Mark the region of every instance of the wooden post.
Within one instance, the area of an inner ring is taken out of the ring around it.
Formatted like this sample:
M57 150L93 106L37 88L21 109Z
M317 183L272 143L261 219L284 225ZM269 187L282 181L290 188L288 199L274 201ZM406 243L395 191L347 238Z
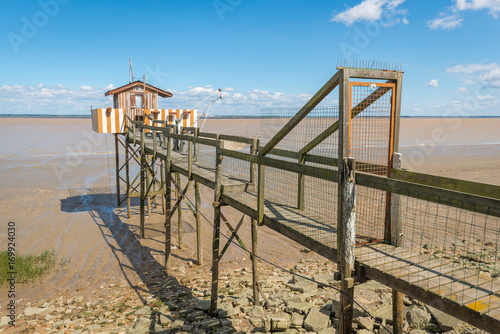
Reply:
M188 179L191 180L192 171L193 155L193 143L192 141L188 141Z
M258 166L258 179L257 200L257 212L258 218L257 220L259 225L263 225L264 207L264 202L265 176L264 178L265 172L265 166L259 163Z
M339 199L342 201L342 243L340 246L342 250L342 255L340 259L341 281L341 289L342 293L340 297L340 318L339 333L344 334L349 334L352 328L353 312L354 284L354 280L352 276L354 270L355 256L355 224L356 220L355 211L355 166L353 158L345 158L343 164L343 170L340 182L342 189L342 193Z
M146 200L147 216L150 217L151 215L151 197L149 194L150 186L151 182L150 171L149 171L147 159L145 159L146 179ZM154 168L153 163L151 167Z
M252 253L251 257L252 263L253 293L254 305L256 306L260 305L259 295L258 282L258 268L257 247L257 243L258 239L257 230L257 220L251 218L251 223L252 245Z
M198 181L195 181L195 195L196 225L197 247L197 259L198 265L202 265L203 263L203 255L202 234L201 213L200 214L201 206L201 199L199 185Z
M300 210L304 210L304 196L305 192L304 185L304 175L299 173L298 176L298 183L297 204L297 208ZM305 160L305 155L299 154L298 162L302 164L304 164Z
M129 154L130 146L129 142L126 138L125 142L126 144L125 150L126 168L126 172L127 192L127 218L130 219L131 217L131 208L130 210L131 205L130 192L131 194L130 175L130 158Z
M182 195L181 188L181 180L180 173L176 173L176 181L177 185L176 190L176 195L178 203L177 211L178 213L178 233L179 245L179 249L183 249L183 233L182 212L182 201L179 201L179 197L180 199Z
M121 206L120 205L120 178L119 171L120 173L120 169L119 162L120 164L119 153L119 143L118 134L114 134L115 140L115 157L116 159L115 163L116 175L116 181L117 201L117 207Z
M216 165L215 176L214 199L214 227L213 234L212 257L212 275L211 298L211 303L209 311L209 315L214 316L216 315L218 300L219 267L220 257L219 259L220 236L221 210L220 202L221 194L221 183L222 161L222 155L220 155L220 149L223 148L223 144L217 135L216 152Z
M165 165L165 161L162 160L160 163L160 167L161 183L161 190L164 190L165 185L166 181ZM166 213L166 205L165 196L162 196L162 212L164 216Z
M144 147L145 145L145 137L144 128L142 128L141 133L141 146L140 169L140 180L141 184L140 189L140 237L144 239L145 231L145 190L146 184L145 186L146 159Z
M165 190L164 194L165 202L165 252L164 265L167 270L170 268L171 260L171 176L170 163L164 164L165 172ZM171 154L169 157L167 154L167 159L171 159Z
M399 218L399 194L390 193L390 210L391 232L391 242L394 246L401 247L403 244L403 239L402 222ZM393 310L393 322L394 334L403 334L404 330L404 300L403 302L404 295L400 292L394 289L392 290ZM393 158L393 168L400 169L401 167L401 153L394 153Z
M250 183L254 185L256 184L256 168L255 163L251 162L250 165ZM257 154L258 147L259 145L259 141L257 138L253 138L252 143L250 147L250 154L255 155Z

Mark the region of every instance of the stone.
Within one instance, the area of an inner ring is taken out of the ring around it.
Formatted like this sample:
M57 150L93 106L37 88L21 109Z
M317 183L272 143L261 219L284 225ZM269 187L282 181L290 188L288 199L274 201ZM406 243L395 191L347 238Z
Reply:
M79 296L75 298L75 302L78 303L82 303L84 298L83 296Z
M133 329L140 331L149 331L151 323L151 320L150 320L146 318L139 318L134 324Z
M385 325L380 327L378 333L381 334L393 334L393 327L389 325Z
M217 314L219 318L228 318L236 315L239 313L239 309L238 308L234 308L231 303L221 303L218 309L217 310Z
M6 316L2 316L0 320L0 327L7 325L9 321L11 321L10 317Z
M208 311L210 307L211 301L209 300L198 300L196 304L195 303L195 308L199 310L206 311Z
M318 334L337 334L337 329L333 327L328 327L328 328L318 331ZM360 332L358 331L357 333L359 334ZM371 332L368 333L371 334Z
M247 306L251 303L251 299L247 297L241 297L239 298L238 298L233 301L233 305L236 306Z
M199 310L191 313L186 317L186 321L187 320L191 322L198 321L196 320L201 320L205 317L205 313L203 311Z
M222 327L222 328L214 332L213 334L230 334L235 332L237 331L233 328L229 327Z
M358 326L358 328L365 329L371 331L374 329L374 321L372 318L368 317L359 317L354 320L354 321Z
M297 283L290 283L286 285L289 288L293 291L296 291L302 293L309 293L317 289L317 284L309 282L310 281L300 281Z
M280 312L281 313L277 313L270 316L270 330L280 332L285 331L289 328L290 322L290 316L289 314Z
M422 329L426 327L429 323L431 319L431 315L426 311L419 307L415 305L411 305L406 311L406 318L411 328L418 329Z
M265 315L264 308L261 306L254 306L248 313L249 316L252 317L262 317Z
M38 315L45 315L50 313L56 310L55 306L52 305L46 308L30 307L26 307L24 310L23 315L29 317L29 316Z
M315 307L316 308L311 308L309 312L304 320L304 328L311 331L316 332L320 331L320 330L328 328L329 320L329 314L323 313L320 309Z
M441 330L440 326L436 323L430 322L430 323L426 325L424 329L433 333L440 333L441 331Z
M170 325L170 329L173 330L178 330L183 328L185 324L185 322L183 320L179 319L177 319Z
M293 312L291 318L291 327L297 328L303 326L304 319L305 317L299 313Z
M44 319L47 321L51 321L51 320L55 319L55 317L51 315L46 315Z
M304 315L311 309L312 305L310 303L304 302L295 303L297 302L292 302L288 304L288 309L290 312L294 312L304 314Z
M444 332L450 331L460 327L464 325L465 323L445 313L430 306L427 306L427 308L430 313L440 327L440 329Z
M219 328L221 327L220 322L218 319L212 318L207 318L201 321L201 327L206 331L214 331Z
M143 315L151 314L152 311L150 307L149 306L145 306L141 308L136 311L135 314L140 316Z
M370 331L365 329L361 329L359 330L358 330L357 334L372 334L374 333Z

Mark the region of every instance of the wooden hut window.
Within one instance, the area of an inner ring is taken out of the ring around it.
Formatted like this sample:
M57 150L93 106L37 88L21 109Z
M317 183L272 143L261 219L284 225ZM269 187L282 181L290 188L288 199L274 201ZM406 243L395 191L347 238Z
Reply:
M141 95L135 95L134 98L135 98L134 101L135 99L134 107L137 108L143 108L143 96Z

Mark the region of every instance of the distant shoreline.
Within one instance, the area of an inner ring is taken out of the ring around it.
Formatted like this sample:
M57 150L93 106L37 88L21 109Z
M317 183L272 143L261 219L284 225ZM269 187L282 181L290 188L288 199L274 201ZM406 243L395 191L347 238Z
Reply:
M20 115L12 114L0 114L0 118L55 118L62 119L66 118L75 119L90 119L92 115L49 115L35 114L31 115L27 114L18 114ZM234 115L222 116L213 115L206 118L209 119L248 119L271 118L290 118L290 116L285 117L273 116L251 116L253 115L239 116ZM403 116L402 114L401 118L423 118L421 119L430 118L440 118L444 119L448 118L452 119L457 118L465 118L463 119L472 118L500 118L500 114L499 116Z

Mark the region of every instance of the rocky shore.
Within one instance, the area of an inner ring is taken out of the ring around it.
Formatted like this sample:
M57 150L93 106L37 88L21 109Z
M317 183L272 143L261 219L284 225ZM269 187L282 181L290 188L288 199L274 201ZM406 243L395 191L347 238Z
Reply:
M216 318L207 315L210 303L210 267L193 265L190 261L184 266L173 268L170 276L156 269L147 273L149 281L132 286L126 282L104 284L92 293L92 297L70 296L35 303L19 300L17 326L9 327L5 316L0 321L0 331L22 333L191 333L199 334L212 333L306 333L333 334L337 333L339 318L338 308L340 296L338 290L339 282L333 281L334 263L315 259L302 261L288 270L312 279L319 284L269 266L262 266L259 271L261 288L263 295L261 299L262 306L253 306L251 272L248 268L239 268L223 272L220 278L219 305ZM360 304L355 306L353 325L353 332L359 334L392 333L391 289L372 281L357 285L355 292L355 301ZM418 334L444 333L449 334L478 334L483 332L428 306L405 297L405 325L407 333Z

